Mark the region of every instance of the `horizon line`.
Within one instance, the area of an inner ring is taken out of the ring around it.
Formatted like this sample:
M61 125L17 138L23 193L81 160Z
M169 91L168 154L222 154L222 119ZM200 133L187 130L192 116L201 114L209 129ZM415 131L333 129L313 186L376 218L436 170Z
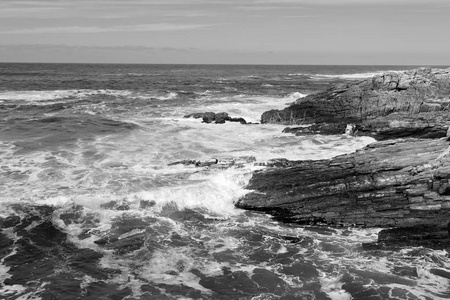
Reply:
M450 67L450 65L444 64L342 64L338 63L334 64L300 64L296 63L292 64L280 63L238 63L164 63L137 63L115 62L34 62L18 61L8 62L0 61L0 64L70 64L77 65L75 64L94 65L159 65L192 65L231 66L394 66L403 67L401 66L410 67Z

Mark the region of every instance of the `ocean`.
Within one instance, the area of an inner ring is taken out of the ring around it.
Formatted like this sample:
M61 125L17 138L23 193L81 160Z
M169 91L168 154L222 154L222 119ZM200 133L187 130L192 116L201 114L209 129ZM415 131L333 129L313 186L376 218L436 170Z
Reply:
M244 188L255 170L265 168L265 162L274 159L307 160L324 159L354 151L374 141L368 137L308 135L298 136L282 132L284 125L257 124L263 111L282 108L305 95L323 90L332 84L364 79L388 70L395 71L415 68L410 66L140 65L106 64L39 64L1 63L0 69L0 295L5 299L316 299L320 300L379 299L450 299L450 286L443 270L450 269L450 258L448 252L422 248L387 250L367 250L361 244L376 241L379 228L307 226L279 223L263 213L244 211L234 207L234 203L249 191ZM208 124L185 115L203 112L227 112L232 118L244 118L247 123Z

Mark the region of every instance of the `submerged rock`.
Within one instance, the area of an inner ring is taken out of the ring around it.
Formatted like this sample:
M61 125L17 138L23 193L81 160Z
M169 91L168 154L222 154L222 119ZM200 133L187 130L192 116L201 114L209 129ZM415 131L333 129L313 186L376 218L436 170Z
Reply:
M309 95L298 100L290 106L282 110L273 110L265 112L261 118L261 123L271 123L291 125L308 124L314 124L314 126L306 127L299 127L289 132L301 135L309 132L316 133L341 134L345 132L346 124L355 124L355 135L370 135L380 140L393 138L404 137L437 138L446 136L450 123L450 69L438 69L422 68L405 72L387 73L365 80L332 87L323 92Z

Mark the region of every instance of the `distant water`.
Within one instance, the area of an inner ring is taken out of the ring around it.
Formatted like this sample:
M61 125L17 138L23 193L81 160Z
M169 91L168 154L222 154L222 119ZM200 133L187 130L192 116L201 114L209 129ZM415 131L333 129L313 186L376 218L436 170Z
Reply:
M237 66L215 65L93 65L71 64L0 64L0 295L5 299L334 299L450 299L449 279L442 276L450 266L449 253L422 248L415 248L389 252L362 250L361 243L376 241L378 229L306 227L275 222L267 215L235 209L234 203L249 191L244 189L253 172L269 159L284 158L295 160L328 158L353 151L373 141L366 137L330 136L296 136L282 133L283 126L232 123L220 124L203 124L200 119L184 118L189 112L222 111L256 124L265 110L282 108L299 98L326 88L331 84L367 78L386 70L406 70L414 67L384 66ZM185 160L206 161L218 159L218 165L203 167L172 163Z

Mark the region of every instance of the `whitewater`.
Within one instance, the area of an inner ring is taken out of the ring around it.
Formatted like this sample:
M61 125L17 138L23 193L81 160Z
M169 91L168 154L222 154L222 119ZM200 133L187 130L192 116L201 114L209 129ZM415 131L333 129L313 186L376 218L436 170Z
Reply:
M449 280L435 273L450 267L448 252L422 248L401 249L397 251L365 250L361 244L376 241L379 228L305 226L279 223L267 215L235 208L234 203L250 191L245 188L253 172L266 167L267 162L275 159L306 160L325 159L357 150L374 141L367 137L310 135L301 137L283 132L283 125L259 124L261 113L271 109L281 109L306 95L349 80L361 80L386 70L401 70L414 67L400 66L263 66L23 64L0 64L0 294L5 299L363 299L446 299L450 297ZM205 124L199 119L184 117L190 113L209 112L226 112L232 117L244 118L248 123ZM189 161L207 162L212 160L218 163L201 165L177 163Z

